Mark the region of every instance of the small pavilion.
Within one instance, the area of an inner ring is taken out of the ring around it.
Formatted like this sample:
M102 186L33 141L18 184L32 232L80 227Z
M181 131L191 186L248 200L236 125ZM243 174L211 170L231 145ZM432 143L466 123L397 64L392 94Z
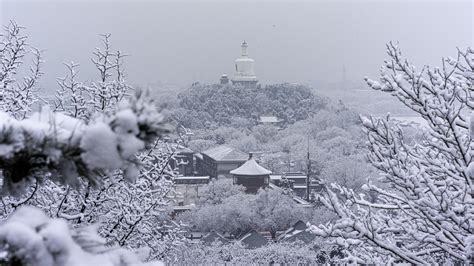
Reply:
M246 189L246 193L257 193L258 189L268 187L271 171L259 165L252 157L241 166L229 172L233 175L234 184L239 185L243 185Z

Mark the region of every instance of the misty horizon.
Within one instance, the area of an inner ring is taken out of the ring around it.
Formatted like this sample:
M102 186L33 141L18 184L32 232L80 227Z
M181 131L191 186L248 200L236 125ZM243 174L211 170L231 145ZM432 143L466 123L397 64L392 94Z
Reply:
M369 2L363 1L351 2L343 1L334 3L325 1L292 3L288 2L196 2L182 1L174 3L168 2L122 2L118 5L105 1L94 2L82 1L0 1L0 15L3 26L11 19L25 27L31 45L44 50L45 65L41 85L47 91L54 91L57 87L55 79L66 74L63 63L73 62L80 64L80 80L94 79L95 71L89 59L94 48L100 46L100 34L111 33L112 48L130 55L125 61L128 81L138 86L148 86L159 82L187 86L194 82L217 83L222 74L233 75L234 60L240 56L240 45L245 39L249 45L249 56L255 60L255 70L260 83L267 84L285 82L307 84L312 86L330 83L339 83L344 79L350 83L363 84L364 76L375 77L386 57L385 46L388 41L398 41L402 50L419 68L424 64L439 65L441 57L455 55L456 47L464 48L472 44L472 3L468 1L461 2Z

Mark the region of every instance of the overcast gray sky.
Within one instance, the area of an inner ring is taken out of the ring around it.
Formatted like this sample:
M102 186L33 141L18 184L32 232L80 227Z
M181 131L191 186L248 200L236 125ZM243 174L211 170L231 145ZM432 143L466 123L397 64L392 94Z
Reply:
M81 64L80 70L83 79L89 79L93 72L89 57L94 48L100 44L98 33L111 33L113 46L131 55L126 63L129 80L135 84L145 85L159 81L187 85L194 81L216 82L222 73L231 74L234 67L233 61L240 55L240 44L244 39L249 43L249 55L256 60L256 73L263 83L291 82L308 83L315 81L341 81L342 69L345 64L348 79L360 80L365 76L376 76L385 57L385 43L390 40L398 41L406 55L418 64L426 63L437 64L441 56L455 55L457 46L464 48L473 44L473 5L471 1L340 1L336 2L320 1L291 2L287 1L174 1L10 1L0 0L0 13L2 25L13 19L27 28L31 44L46 51L44 55L46 60L43 86L56 88L55 78L64 74L63 62L74 61Z

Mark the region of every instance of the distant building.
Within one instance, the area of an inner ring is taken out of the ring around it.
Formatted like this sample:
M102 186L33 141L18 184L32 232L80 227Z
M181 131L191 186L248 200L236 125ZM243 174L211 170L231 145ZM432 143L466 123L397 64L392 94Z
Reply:
M286 187L298 190L299 189L305 189L306 187L306 181L307 177L308 176L303 173L299 172L286 172L288 173L270 175L270 182L280 187ZM284 184L285 182L286 181L290 184Z
M220 84L225 85L229 83L229 79L227 75L228 74L223 74L220 79Z
M270 182L280 187L281 185L282 179L282 175L280 174L273 174L269 176L270 178Z
M186 147L181 146L176 150L176 154L173 160L170 161L170 165L173 169L177 168L179 175L188 176L192 176L194 173L194 151Z
M246 193L257 193L258 189L268 187L271 171L259 165L254 159L249 159L251 160L246 161L243 165L229 172L233 175L234 180L234 184L243 185L246 189Z
M292 186L294 191L296 195L300 197L305 198L305 197L307 190L307 175L301 172L288 172L283 175L283 178L285 178L293 184Z
M237 168L246 162L249 155L236 149L225 145L222 145L205 151L201 153L201 155L196 156L196 168L199 175L208 176L212 178L217 178L221 177L232 178L230 171Z
M235 73L232 79L232 83L235 85L241 85L247 87L255 88L257 84L258 80L255 74L254 69L254 60L248 57L247 47L249 47L245 41L242 44L242 52L241 57L235 60Z
M243 235L239 240L246 248L251 249L259 248L268 244L268 240L263 236L261 234L254 230L250 230L250 231Z
M306 225L303 221L298 221L291 227L277 237L277 241L281 241L292 242L300 241L306 244L310 243L316 238L316 234L311 231Z
M284 188L284 187L292 189L298 197L306 198L307 189L307 178L308 178L306 174L301 172L286 172L288 173L280 174L270 175L270 182L276 186ZM315 179L310 182L310 191L317 193L321 191L322 187L321 183Z
M216 242L220 242L222 244L226 244L230 242L230 241L220 234L214 231L212 231L200 239L201 242L208 245L211 245Z

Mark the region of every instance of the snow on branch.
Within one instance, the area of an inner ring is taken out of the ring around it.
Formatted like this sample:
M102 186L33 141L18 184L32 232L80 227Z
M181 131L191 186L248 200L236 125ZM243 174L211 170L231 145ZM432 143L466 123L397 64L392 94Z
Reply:
M138 173L138 167L140 163L135 154L154 142L156 138L167 132L164 124L163 117L149 100L147 93L137 92L137 96L129 101L122 101L112 115L98 114L87 123L82 120L59 113L53 113L46 109L34 114L23 120L18 120L5 113L0 113L0 165L3 177L3 192L19 195L23 193L33 180L41 181L45 177L76 187L80 186L79 177L84 177L93 185L98 185L102 183L101 177L112 170L123 169L126 180L134 180Z
M102 48L96 48L91 59L91 61L97 71L98 76L96 80L87 82L82 82L78 81L78 69L79 65L72 62L65 65L67 70L66 76L57 78L59 87L56 91L56 98L54 102L54 110L66 113L74 117L85 119L89 119L93 114L97 112L109 114L117 104L125 98L129 97L133 87L128 84L126 80L126 74L124 68L124 59L127 55L119 51L113 51L111 47L110 34L102 34Z
M98 236L93 227L71 230L65 220L59 219L51 219L40 210L33 207L25 206L20 208L4 223L0 227L0 247L6 256L0 258L0 262L7 263L10 265L36 265L40 266L61 265L108 265L112 266L119 265L144 265L138 255L124 249L116 247L105 247L105 240ZM146 265L164 265L160 262L156 262L146 263Z
M0 35L0 109L12 115L16 118L24 118L31 110L32 105L40 100L39 96L36 93L38 89L37 85L39 78L43 75L42 68L43 61L41 51L31 46L27 43L28 36L23 34L24 28L12 21L4 27L4 33ZM29 53L32 53L33 59L31 66L29 68L30 73L19 82L17 75L21 66L25 63Z
M474 149L473 139L474 109L472 90L474 71L474 50L458 51L458 58L442 58L442 68L432 68L425 66L419 71L403 57L400 50L396 44L390 43L386 45L389 58L382 67L380 80L376 81L366 78L367 84L373 89L390 93L425 120L428 126L422 138L414 142L406 141L404 125L389 117L360 117L366 134L369 151L367 158L380 172L379 185L368 183L362 188L376 197L373 201L365 200L365 194L357 195L351 190L338 185L327 187L320 199L323 204L339 216L339 220L332 224L312 227L321 236L332 237L335 242L345 246L349 253L366 262L381 263L409 262L415 264L428 264L461 263L472 257L467 250L472 250L471 237L474 233L474 206L473 195L474 165L472 161Z

